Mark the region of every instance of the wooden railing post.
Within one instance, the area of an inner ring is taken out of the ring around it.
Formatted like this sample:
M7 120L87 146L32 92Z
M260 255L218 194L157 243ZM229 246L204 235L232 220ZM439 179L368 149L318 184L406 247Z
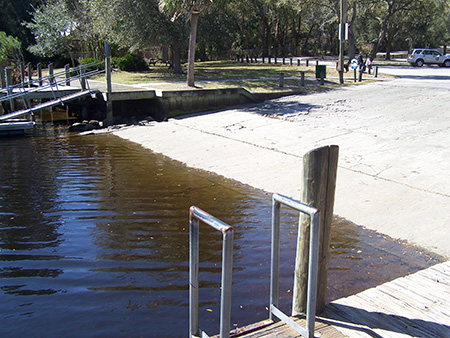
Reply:
M1 66L0 67L0 75L1 89L6 88L6 84L5 71L5 67Z
M13 83L12 82L12 68L8 66L8 67L5 68L5 74L6 82L7 94L10 95L13 93L12 88ZM13 98L9 99L11 112L14 111L15 111L15 102Z
M25 66L24 62L20 62L19 66L20 72L20 77L21 85L22 89L24 87L25 77Z
M328 266L330 258L331 225L333 213L336 179L339 147L335 145L319 148L307 153L303 158L302 202L315 208L320 211L320 232L319 255L317 304L316 309L318 314L324 310L327 285ZM292 315L306 314L308 273L310 220L308 216L301 215L300 220L301 225L298 238L295 268L293 298Z
M50 63L48 66L48 72L49 76L48 74L49 81L52 85L54 81L54 70L53 63Z
M29 89L30 88L32 87L32 71L33 71L31 62L30 61L27 65L26 69L27 69L28 85Z
M42 86L43 83L42 78L42 65L40 62L37 64L37 68L38 84L40 86Z
M70 65L68 64L66 64L64 68L65 68L65 84L66 86L70 86L71 83L70 78Z

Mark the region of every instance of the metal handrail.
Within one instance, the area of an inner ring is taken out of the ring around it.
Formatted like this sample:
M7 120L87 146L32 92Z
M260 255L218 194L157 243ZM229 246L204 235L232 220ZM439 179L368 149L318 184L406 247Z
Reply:
M19 89L19 92L10 94L0 97L0 102L5 101L16 98L19 98L34 92L40 91L43 89L49 88L53 90L53 86L63 85L68 81L75 80L84 78L105 72L105 70L101 70L97 69L83 73L81 70L94 65L96 65L99 63L92 63L70 69L70 72L75 71L77 72L77 75L68 78L64 77L60 80L55 81L55 79L63 75L65 76L65 72L61 72L43 77L36 80L32 80L32 83L45 79L49 80L46 85L29 88L25 91L20 91L23 87L21 84L9 86L5 89L1 90L2 93L10 92L14 89Z
M316 308L317 292L318 255L319 247L319 210L284 196L275 193L272 198L272 228L271 251L271 268L270 291L270 319L276 321L276 317L284 322L304 337L313 338L314 334ZM278 308L279 294L279 275L280 253L280 214L281 204L288 206L300 212L310 216L310 233L309 256L307 296L306 328L304 328L290 318Z
M231 306L232 270L233 256L233 241L234 229L230 226L200 209L192 205L189 211L190 241L189 257L190 275L189 295L190 299L189 310L189 327L190 337L209 337L206 333L199 328L199 220L205 223L223 233L222 264L221 289L220 322L220 338L229 338L230 334Z

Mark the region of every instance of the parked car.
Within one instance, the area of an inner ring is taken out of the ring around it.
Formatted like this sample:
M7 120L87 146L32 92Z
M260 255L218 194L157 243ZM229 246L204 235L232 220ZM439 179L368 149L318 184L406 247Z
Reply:
M440 66L450 67L450 55L444 55L435 49L429 49L421 48L419 49L414 49L412 53L408 55L407 61L413 66L421 67L425 64L437 64Z

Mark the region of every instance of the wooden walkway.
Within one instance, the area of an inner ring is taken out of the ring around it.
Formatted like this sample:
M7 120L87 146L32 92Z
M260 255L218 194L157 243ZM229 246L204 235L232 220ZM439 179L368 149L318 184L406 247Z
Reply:
M316 318L316 326L315 337L328 338L350 337L348 338L410 337L450 338L450 260L410 275L395 280L352 296L334 301L328 305L324 314ZM276 323L252 332L241 335L239 337L253 338L286 337L300 337L294 330L282 323Z

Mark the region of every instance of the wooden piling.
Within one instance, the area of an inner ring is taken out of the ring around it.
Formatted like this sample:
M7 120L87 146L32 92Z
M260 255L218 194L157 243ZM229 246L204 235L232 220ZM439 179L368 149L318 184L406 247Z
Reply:
M322 312L325 306L325 300L327 285L328 264L330 259L331 225L333 214L334 201L339 147L334 145L319 148L307 153L303 158L302 202L320 210L320 232L318 276L317 313ZM308 266L309 256L309 243L310 221L308 216L301 215L300 220L301 225L298 238L295 268L293 297L292 316L306 313L307 299Z

